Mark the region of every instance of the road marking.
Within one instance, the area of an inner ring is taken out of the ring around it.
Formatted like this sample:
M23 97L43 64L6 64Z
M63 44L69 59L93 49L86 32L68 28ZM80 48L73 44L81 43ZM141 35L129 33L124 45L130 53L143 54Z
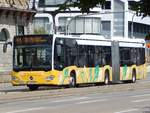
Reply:
M76 103L77 104L84 104L97 102L107 101L107 99L101 99L99 100L94 100L84 101Z
M139 97L150 96L150 94L144 94L143 95L139 95L131 96L132 97L136 97L134 98Z
M89 97L80 97L78 98L65 99L61 100L51 101L54 102L66 102L79 100L87 99Z
M125 113L129 112L138 111L138 109L131 109L127 110L116 112L114 113Z
M45 109L45 107L40 107L36 108L31 108L22 110L18 110L7 112L3 112L6 113L20 113L24 112L35 111Z
M143 102L150 101L150 99L141 99L139 100L131 101L136 103L140 102Z

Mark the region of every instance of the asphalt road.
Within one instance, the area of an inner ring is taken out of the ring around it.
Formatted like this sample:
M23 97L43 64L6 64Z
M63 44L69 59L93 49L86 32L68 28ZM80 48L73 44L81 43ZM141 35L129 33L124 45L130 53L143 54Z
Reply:
M78 95L74 95L66 97L51 98L34 100L27 100L16 102L15 102L0 104L0 113L150 113L150 90L143 90L141 91L129 91L123 92L103 93L105 94L98 93L92 94Z
M144 80L140 80L136 82L138 83L132 84L119 84L108 86L103 86L91 88L84 87L82 88L69 89L69 90L74 91L71 95L65 95L65 93L63 97L63 93L67 92L68 90L64 90L61 96L56 96L58 95L54 96L56 97L50 96L46 98L31 99L33 98L16 101L12 101L4 103L0 99L0 113L150 113L150 92L149 87L145 88L145 87L138 90L135 88L128 90L120 90L125 88L123 87L129 87L131 86L138 87L142 84L150 84L150 74L148 74L149 76ZM27 88L23 86L19 87L13 87L9 84L1 84L0 88L1 88L0 92L2 93L5 92L16 95L16 96L23 93L21 92L26 92L28 95L28 90ZM102 88L98 90L105 90L109 89L118 88L117 90L113 91L110 90L105 92L96 91L95 92L96 88ZM47 89L43 88L39 91L33 92L34 93L40 93L49 90ZM85 93L80 93L81 91L90 90L95 91L94 93L89 92ZM60 89L56 89L57 92Z

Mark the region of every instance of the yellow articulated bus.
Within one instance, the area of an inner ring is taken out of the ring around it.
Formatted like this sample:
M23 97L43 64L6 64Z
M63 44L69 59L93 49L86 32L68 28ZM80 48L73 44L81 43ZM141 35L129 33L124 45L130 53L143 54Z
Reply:
M36 90L39 86L48 85L59 85L57 86L66 85L70 85L72 88L79 84L90 83L98 83L103 82L108 85L111 82L116 82L125 81L136 82L137 79L141 79L146 77L145 49L145 41L141 39L128 39L124 38L112 39L107 39L103 36L91 35L71 36L57 35L26 35L22 36L18 36L14 37L13 44L13 63L12 80L12 84L16 86L19 85L27 85L30 90Z

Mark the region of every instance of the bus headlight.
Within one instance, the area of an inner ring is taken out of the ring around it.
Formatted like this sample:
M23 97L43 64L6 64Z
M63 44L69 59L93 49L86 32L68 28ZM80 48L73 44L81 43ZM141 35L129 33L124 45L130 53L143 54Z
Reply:
M45 78L47 79L45 80L49 81L54 80L54 76L52 75L49 76Z

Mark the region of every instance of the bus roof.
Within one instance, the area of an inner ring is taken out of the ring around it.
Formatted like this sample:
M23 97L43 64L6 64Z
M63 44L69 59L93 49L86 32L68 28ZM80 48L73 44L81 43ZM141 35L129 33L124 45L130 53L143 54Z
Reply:
M136 43L145 43L145 40L143 39L139 39L133 38L135 39L120 37L114 37L111 39L107 38L102 35L83 35L79 36L65 35L56 35L56 37L72 38L75 38L81 40L90 40L97 41L95 40L100 41L113 41L124 42L129 43L127 42L131 43L129 42Z
M113 41L126 42L132 42L135 43L133 42L138 43L145 43L145 40L143 39L131 38L117 37L113 37L112 39Z
M68 38L72 38L84 40L96 40L94 41L98 40L102 40L111 41L111 39L108 39L101 35L82 35L78 36L72 35L56 35L56 37Z

